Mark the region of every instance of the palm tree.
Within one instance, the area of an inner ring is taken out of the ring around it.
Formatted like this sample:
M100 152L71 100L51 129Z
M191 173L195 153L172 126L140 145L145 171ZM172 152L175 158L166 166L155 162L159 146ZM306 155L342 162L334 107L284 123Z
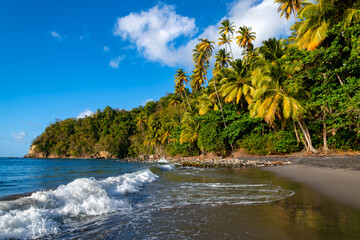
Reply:
M249 81L250 74L248 66L242 61L239 59L231 63L232 68L227 68L223 69L220 73L221 82L222 86L220 90L222 92L222 96L225 97L225 102L227 103L236 100L237 104L244 97L248 104L250 104L252 100L252 96L254 91L254 89Z
M253 46L252 41L254 41L256 39L255 32L250 31L253 29L251 27L241 26L237 32L239 34L236 38L237 42L236 42L239 46L240 48L244 48L246 52L246 56L247 54L247 49L252 46Z
M217 44L220 48L220 46L224 46L225 48L226 53L227 51L227 45L231 43L229 42L232 42L232 40L228 38L229 37L225 34L220 34L220 37L218 39L219 42Z
M302 6L301 4L302 0L275 0L275 3L279 3L280 5L278 8L278 12L281 12L280 18L281 17L285 14L285 16L287 20L290 18L291 14L293 14L296 22L297 22L297 18L296 15L300 10Z
M283 40L278 40L274 38L271 38L262 42L262 46L259 49L259 51L265 59L267 61L273 62L281 58L285 55L285 45Z
M230 62L230 58L229 53L226 53L225 49L221 49L216 53L215 57L216 61L215 62L215 68L219 70L223 68L227 68Z
M280 64L278 60L283 57L284 51L283 40L270 39L267 41L263 41L264 45L259 49L262 54L262 65L252 72L252 84L255 88L253 96L253 100L249 107L250 111L250 116L263 118L270 126L275 127L275 119L279 119L283 126L286 120L292 119L298 123L303 133L305 139L304 143L307 149L315 153L317 152L315 148L312 145L311 139L308 128L303 124L302 115L304 110L299 101L307 97L307 93L301 85L293 83L294 84L287 84L287 80L289 77L289 66L286 64Z
M221 38L221 39L225 39L227 40L226 43L224 42L225 45L227 43L229 45L230 51L232 58L234 58L233 55L231 47L231 43L232 41L231 39L234 33L235 29L235 27L234 22L230 22L230 20L228 19L226 19L221 22L221 26L219 27ZM219 39L220 41L220 38Z
M206 65L210 67L212 73L213 79L214 77L214 71L213 71L210 58L211 58L213 50L214 50L214 45L213 47L214 42L207 39L199 39L200 41L199 45L198 43L198 47L199 55L202 57L198 59L199 66L200 65ZM214 89L216 93L218 99L221 112L223 112L221 103L219 95L217 90L215 81L213 81L214 85Z
M204 115L210 111L215 111L219 110L219 108L217 102L216 94L214 92L212 93L211 94L209 88L206 88L202 94L197 98L198 104L198 111L200 115Z
M199 134L199 129L200 125L198 120L195 118L189 113L185 113L181 123L181 127L182 131L180 137L180 144L182 144L186 142L191 143L197 141Z
M184 90L184 86L182 85L176 84L175 87L174 93L179 94L181 96L182 102L183 102L185 111L187 111L186 106L182 93Z
M193 76L195 76L191 79L197 82L195 84L193 83L192 85L195 85L197 89L196 88L197 92L200 88L205 82L206 81L207 83L207 75L208 65L204 59L204 57L202 53L199 49L199 44L197 44L193 50L193 60L195 68L193 72Z
M313 3L309 1L304 1L303 8L299 11L298 16L302 21L296 23L292 26L291 30L296 30L297 34L297 44L299 49L305 49L309 51L316 49L327 37L327 30L332 26L340 21L344 20L346 24L350 24L354 18L360 18L359 12L360 2L357 0L340 1L326 0L318 0Z
M186 73L187 72L182 69L178 69L176 72L175 77L175 81L176 85L184 86L181 89L184 91L187 102L190 109L191 109L190 102L189 104L189 99L188 99L185 87L185 84L187 84L189 80L189 78L186 74Z

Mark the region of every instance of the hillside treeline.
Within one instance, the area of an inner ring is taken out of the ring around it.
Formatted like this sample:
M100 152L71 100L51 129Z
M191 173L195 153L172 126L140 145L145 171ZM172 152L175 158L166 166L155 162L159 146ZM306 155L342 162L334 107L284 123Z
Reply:
M219 36L218 40L200 39L193 51L194 70L190 73L178 68L174 75L174 93L170 93L158 100L128 111L115 109L108 107L82 119L68 119L51 124L44 132L33 141L36 152L76 157L95 155L101 151L106 151L117 157L159 154L188 156L211 152L224 155L241 147L251 153L263 155L295 152L303 149L315 153L321 150L335 149L340 150L360 150L360 1L352 1L320 0L315 2L286 0L276 0L281 16L288 18L295 15L297 22L291 27L292 35L286 39L278 39L272 38L262 42L261 46L255 48L253 44L257 34L246 26L237 27L228 19L223 20L219 29ZM232 40L243 50L242 59L234 59L231 46ZM219 50L214 52L216 44Z

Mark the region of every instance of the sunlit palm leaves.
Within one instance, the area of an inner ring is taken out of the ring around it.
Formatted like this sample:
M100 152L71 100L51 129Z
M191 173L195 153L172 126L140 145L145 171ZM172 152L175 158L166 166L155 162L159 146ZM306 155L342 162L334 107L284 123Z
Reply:
M216 53L215 58L215 68L218 70L228 67L230 62L231 58L229 55L229 53L226 53L225 49L221 49Z
M287 20L288 20L293 13L295 20L297 19L296 17L296 13L299 12L302 6L301 4L302 0L275 0L275 3L279 3L280 5L278 8L278 12L282 12L281 13L280 17L284 15L284 13Z
M233 22L229 22L231 21L228 19L226 19L221 22L221 26L219 28L221 37L218 39L219 41L218 45L221 46L221 45L225 45L225 49L227 45L229 45L230 51L232 57L233 59L233 52L232 54L231 44L232 40L231 39L233 35L235 30L235 26Z
M186 71L182 70L184 69L179 69L176 71L175 78L175 83L177 87L177 91L183 91L185 95L189 108L191 109L191 106L188 98L187 95L186 91L185 86L188 82L189 81L189 77L186 75Z
M227 68L222 70L219 75L221 79L221 84L222 86L220 90L224 98L226 103L234 101L238 104L243 97L249 105L252 100L252 95L254 90L249 81L250 73L248 67L245 63L240 60L237 60L231 64L232 68Z

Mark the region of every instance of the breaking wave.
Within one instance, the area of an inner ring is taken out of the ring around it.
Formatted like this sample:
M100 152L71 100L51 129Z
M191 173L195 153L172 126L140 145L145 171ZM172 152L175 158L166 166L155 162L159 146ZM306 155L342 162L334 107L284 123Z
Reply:
M110 177L103 180L97 180L94 178L79 178L65 185L60 185L56 190L41 191L35 192L30 196L11 201L0 201L0 239L19 238L38 238L50 234L55 234L59 232L59 227L64 218L80 218L107 214L113 212L126 211L130 211L130 205L120 196L127 194L137 192L145 184L153 181L159 177L153 173L147 169L114 177Z

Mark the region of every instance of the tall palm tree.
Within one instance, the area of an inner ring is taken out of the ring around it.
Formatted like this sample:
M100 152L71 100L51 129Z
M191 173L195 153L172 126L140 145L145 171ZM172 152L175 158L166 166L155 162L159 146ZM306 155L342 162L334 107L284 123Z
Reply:
M198 47L199 55L202 56L199 60L199 64L201 65L205 65L210 66L211 72L212 72L214 88L219 104L220 109L222 114L224 124L226 128L226 125L225 118L224 118L222 106L220 98L217 90L214 72L212 68L211 59L212 53L214 49L214 45L213 47L214 42L207 39L200 39L199 38L200 42L198 45Z
M253 29L251 27L243 26L239 28L240 29L236 32L239 34L236 38L237 42L236 42L239 46L240 48L244 48L246 52L246 56L247 54L247 49L252 46L253 46L253 41L256 39L255 32L250 31Z
M271 126L275 127L275 120L279 119L283 126L286 120L292 119L298 123L303 133L305 139L304 143L307 149L315 153L318 151L312 146L311 138L308 129L304 124L302 120L302 115L305 109L300 105L300 100L306 98L307 93L301 85L297 84L287 84L287 80L289 77L289 66L286 64L280 64L278 60L281 58L284 53L283 48L283 41L274 39L269 39L268 41L264 41L260 51L262 54L262 65L252 72L252 84L255 88L253 96L253 100L249 107L251 117L261 117Z
M191 79L197 82L196 83L192 85L194 85L198 87L205 83L205 80L207 83L207 76L208 64L205 64L208 62L206 62L203 54L199 49L199 44L197 44L193 50L193 60L195 68L193 72L193 76L195 76Z
M229 42L232 42L232 40L228 38L228 36L227 35L223 33L224 34L220 34L220 38L219 36L217 45L220 47L220 46L224 46L225 48L226 53L227 51L227 45L231 43Z
M227 68L223 69L220 73L221 82L220 82L222 86L220 90L227 103L236 100L237 104L243 97L249 105L252 100L252 96L255 89L251 86L251 82L249 80L250 74L249 67L242 61L239 59L231 63L232 68Z
M233 55L231 47L231 43L232 41L231 39L234 33L235 29L235 27L234 22L230 22L230 20L228 19L226 19L221 22L221 26L219 27L221 38L224 39L223 35L226 37L227 41L226 43L230 46L229 47L232 58L234 58Z
M215 68L219 70L223 68L227 68L229 66L230 60L231 59L229 55L230 54L226 52L225 49L221 49L216 53L215 58Z
M297 17L296 15L300 10L302 6L301 4L302 0L275 0L275 3L279 3L280 5L278 8L278 12L281 12L280 18L281 17L285 14L285 16L287 20L290 18L291 14L293 14L296 22L297 22Z
M190 109L191 109L191 106L188 98L187 95L185 87L185 84L187 84L189 80L189 78L186 74L186 70L185 72L182 68L176 71L175 77L175 81L176 85L184 86L181 89L184 91L187 102Z
M186 104L183 97L182 93L184 90L184 86L182 85L176 84L175 87L174 93L178 94L182 97L181 98L184 105L185 112L187 111Z

